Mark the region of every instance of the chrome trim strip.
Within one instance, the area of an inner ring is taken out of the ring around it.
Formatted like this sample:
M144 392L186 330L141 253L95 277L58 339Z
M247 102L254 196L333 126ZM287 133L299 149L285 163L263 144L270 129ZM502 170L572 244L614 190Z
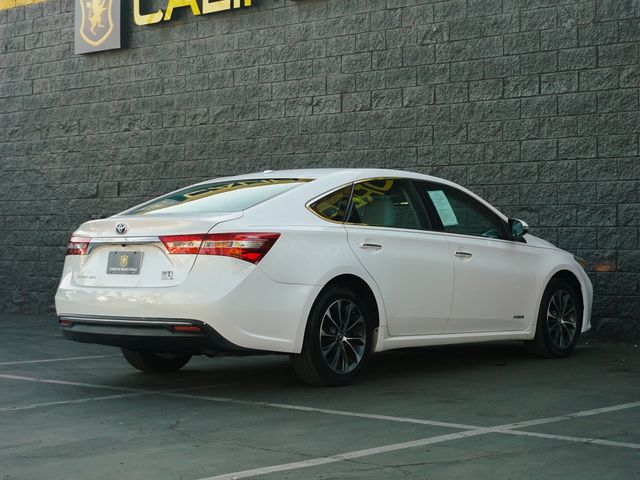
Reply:
M160 242L160 238L157 236L135 237L101 237L91 238L90 244L137 244L152 243L156 243Z

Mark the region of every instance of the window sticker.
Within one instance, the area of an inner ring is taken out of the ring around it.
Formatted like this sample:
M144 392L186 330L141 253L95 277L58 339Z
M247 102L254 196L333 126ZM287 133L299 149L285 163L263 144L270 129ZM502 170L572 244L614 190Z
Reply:
M436 191L429 191L428 194L437 211L443 225L443 227L449 227L458 225L458 220L444 192L440 190Z

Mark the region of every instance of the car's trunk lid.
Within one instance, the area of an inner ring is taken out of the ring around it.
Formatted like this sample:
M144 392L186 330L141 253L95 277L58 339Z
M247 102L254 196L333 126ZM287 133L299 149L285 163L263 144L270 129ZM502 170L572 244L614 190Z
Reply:
M129 216L118 216L84 223L73 236L91 239L88 255L74 256L73 279L79 285L89 287L169 287L178 285L186 279L198 255L170 255L159 237L178 235L201 234L207 233L218 224L242 217L242 212L224 212L189 216L161 215Z

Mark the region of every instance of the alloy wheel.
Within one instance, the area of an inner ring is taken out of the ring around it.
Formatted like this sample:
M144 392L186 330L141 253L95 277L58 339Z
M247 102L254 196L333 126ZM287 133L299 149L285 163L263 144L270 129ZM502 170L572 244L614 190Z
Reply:
M335 301L326 309L321 320L319 341L322 355L327 365L334 371L341 374L350 373L358 366L365 353L367 338L367 332L365 320L361 311L353 301L345 299L340 299Z
M562 350L570 346L576 334L577 327L578 313L575 302L572 295L565 290L557 290L550 299L547 311L547 326L550 340L556 348Z

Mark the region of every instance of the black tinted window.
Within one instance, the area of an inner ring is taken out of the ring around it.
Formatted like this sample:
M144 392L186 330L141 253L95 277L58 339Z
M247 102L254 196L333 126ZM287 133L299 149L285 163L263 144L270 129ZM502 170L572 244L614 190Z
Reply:
M430 203L433 211L442 225L444 231L450 233L497 238L504 238L504 226L500 218L476 200L462 192L446 186L418 182L418 187L425 195L426 200Z
M309 205L312 210L325 219L337 222L344 222L352 190L352 185L350 185L333 192Z
M411 183L401 179L382 179L362 182L355 184L349 221L351 223L375 226L412 229L422 229L423 227L418 214L414 198L411 191Z
M234 212L244 210L292 189L309 180L293 179L258 179L237 181L214 182L191 186L170 194L162 196L129 211L126 215L142 215L150 213L173 214L196 212Z

